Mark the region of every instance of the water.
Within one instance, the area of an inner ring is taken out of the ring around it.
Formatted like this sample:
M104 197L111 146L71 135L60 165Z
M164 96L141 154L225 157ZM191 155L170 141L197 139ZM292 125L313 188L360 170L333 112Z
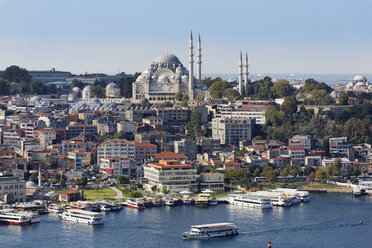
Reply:
M228 205L222 205L206 208L196 208L192 206L166 207L147 209L141 211L125 208L120 212L105 213L105 224L101 226L92 226L58 220L57 216L52 214L42 216L41 223L28 226L0 226L0 247L27 247L46 248L63 247L76 248L95 247L99 248L114 247L267 247L268 240L272 240L272 247L328 247L353 247L357 248L372 247L372 196L363 196L356 198L350 194L312 193L312 201L287 208L275 208L271 210L261 210ZM190 225L220 222L235 222L240 229L240 234L232 238L223 238L211 240L182 240L182 233L189 230ZM363 220L363 225L359 224L359 220Z
M261 79L267 76L271 77L274 81L282 79L285 79L291 82L294 80L299 80L304 82L307 79L311 78L320 82L324 82L330 85L335 84L346 84L352 81L353 77L358 74L347 73L349 74L327 74L315 73L311 74L293 73L295 74L287 73L260 73L262 74L254 73L250 73L249 78L253 82ZM232 78L238 79L238 73L234 74L206 74L202 77L219 77L225 80L228 80ZM364 74L370 83L372 79L372 74Z

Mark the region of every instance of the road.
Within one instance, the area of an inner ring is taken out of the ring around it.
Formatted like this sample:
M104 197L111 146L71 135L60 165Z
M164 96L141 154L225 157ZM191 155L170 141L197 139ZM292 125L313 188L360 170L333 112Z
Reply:
M115 187L109 187L117 193L118 194L114 197L117 199L122 199L123 197L123 195L121 191Z

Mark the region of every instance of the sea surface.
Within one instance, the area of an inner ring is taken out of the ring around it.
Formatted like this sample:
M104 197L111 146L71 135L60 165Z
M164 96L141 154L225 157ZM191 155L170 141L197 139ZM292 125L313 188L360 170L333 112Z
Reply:
M346 84L352 81L353 77L358 74L329 74L315 73L311 74L293 73L250 73L248 78L254 82L261 79L267 76L271 77L274 82L281 79L285 79L291 82L295 80L303 81L303 82L307 79L312 79L316 80L320 82L324 82L330 85L337 84ZM202 77L219 77L224 80L228 80L233 79L237 80L239 74L206 74ZM372 74L365 74L361 73L371 82L372 80Z
M267 247L268 241L272 241L272 247L298 248L311 247L322 247L329 248L333 247L372 248L372 196L355 197L350 194L322 193L311 193L312 201L286 208L276 207L270 210L263 210L223 204L207 208L196 208L192 206L165 207L146 209L142 211L125 208L121 211L105 213L105 224L100 226L92 226L59 220L56 214L41 215L41 223L27 226L0 225L0 248L12 247L23 248L45 248L64 247L68 248L83 247L95 247L99 248L114 247L225 247ZM210 240L182 240L182 232L190 230L190 225L197 224L215 223L216 222L232 222L237 224L240 229L240 235L230 238L221 238ZM363 220L363 224L358 223Z

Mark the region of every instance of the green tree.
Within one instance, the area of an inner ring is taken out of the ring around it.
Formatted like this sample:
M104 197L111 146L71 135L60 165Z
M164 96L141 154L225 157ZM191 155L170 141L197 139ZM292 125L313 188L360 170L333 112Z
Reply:
M237 99L241 96L240 95L238 91L232 88L228 88L223 91L223 96L227 98L228 98L229 101L232 101Z
M166 108L169 107L173 107L173 104L172 103L167 101L168 102L164 102L162 105L162 107Z
M261 174L262 176L266 177L271 184L274 184L277 178L277 175L274 170L270 167L266 167ZM268 168L270 169L265 169Z
M93 97L102 98L106 97L105 96L105 88L103 86L99 85L93 85L91 88L91 92Z
M143 196L143 194L139 191L133 191L132 193L131 191L131 195L130 193L131 197L136 198L142 198Z
M167 186L163 186L162 189L162 193L166 195L169 194L170 191L168 190Z
M349 98L347 94L346 95L345 93L341 95L338 99L338 104L341 105L348 105L348 98Z
M186 125L186 130L187 134L191 136L193 138L197 137L199 132L201 132L201 126L200 128L201 122L201 113L198 111L195 110L191 112L190 116L190 120Z
M175 99L178 101L182 101L183 97L183 93L181 92L177 92L175 95Z
M36 184L38 184L38 173L36 172L34 173L32 173L29 179L29 181L31 181L35 183Z
M13 65L9 67L5 69L5 70L2 74L1 72L1 77L9 82L22 82L20 81L30 82L31 78L31 77L26 69L20 67L15 65Z
M5 96L9 94L9 87L10 87L7 81L2 78L0 78L0 95Z
M287 80L283 79L281 79L272 86L273 95L277 97L289 97L293 91L292 88Z
M151 188L151 191L155 193L157 190L157 185L153 185Z
M122 175L118 175L117 179L120 185L121 184L129 184L129 177Z
M29 88L30 94L39 95L37 94L42 94L43 92L43 88L41 83L34 81L33 80L30 84Z
M149 100L147 98L143 98L141 101L141 107L144 108L148 107L150 104Z
M213 82L210 88L210 96L213 98L221 98L225 95L223 95L224 90L228 88L229 87L229 83L226 81L215 81L217 82Z
M286 115L290 117L291 116L295 113L297 112L297 106L296 101L292 98L287 98L282 104L280 108Z

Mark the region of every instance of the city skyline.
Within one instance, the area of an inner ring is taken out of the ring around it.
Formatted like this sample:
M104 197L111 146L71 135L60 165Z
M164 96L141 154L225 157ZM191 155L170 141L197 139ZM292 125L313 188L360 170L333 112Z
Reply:
M250 71L260 73L372 73L369 63L372 57L372 51L370 47L372 36L367 30L372 20L372 1L365 1L356 3L347 1L313 1L308 3L293 1L236 1L216 4L212 1L189 1L180 7L169 1L154 2L150 1L130 2L111 1L103 3L96 1L80 1L76 3L71 1L53 2L43 0L30 2L0 0L0 7L7 10L0 18L1 23L6 23L0 31L0 52L1 56L0 71L14 64L30 70L47 70L53 68L79 73L103 72L111 74L121 72L131 73L144 71L154 59L166 50L176 55L186 67L188 62L188 40L190 29L196 35L200 33L202 41L203 74L238 73L239 51L248 52L249 56Z

